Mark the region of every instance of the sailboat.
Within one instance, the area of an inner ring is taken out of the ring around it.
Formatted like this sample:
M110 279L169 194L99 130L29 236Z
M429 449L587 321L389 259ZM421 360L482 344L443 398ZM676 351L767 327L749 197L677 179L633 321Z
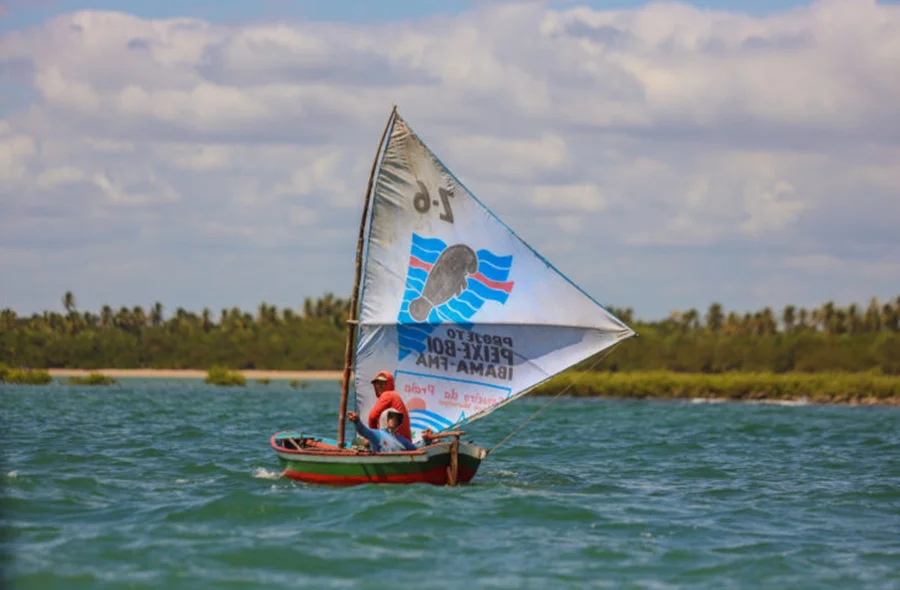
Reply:
M395 105L382 134L370 174L359 229L354 286L351 295L337 439L316 436L303 431L281 431L269 438L287 477L309 483L343 485L374 483L427 483L446 486L470 482L490 450L462 440L462 428L526 394L529 390L573 365L616 346L636 333L570 280L518 236L458 180L399 115ZM377 398L370 381L380 371L392 372L396 388L408 409L415 451L372 453L366 447L345 441L345 421L352 371L355 408L365 421ZM437 435L425 440L424 431Z

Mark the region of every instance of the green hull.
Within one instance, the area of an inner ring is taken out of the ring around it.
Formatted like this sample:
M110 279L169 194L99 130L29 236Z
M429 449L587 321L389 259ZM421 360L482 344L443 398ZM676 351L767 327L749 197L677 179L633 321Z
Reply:
M367 451L341 449L323 440L304 437L296 433L276 433L271 440L271 445L279 457L285 476L304 482L344 486L372 483L427 483L437 485L448 484L448 470L450 463L450 442L444 442L424 447L416 451L374 454ZM458 483L469 483L475 475L487 451L473 444L460 442L458 458ZM302 449L293 448L288 440L306 440Z

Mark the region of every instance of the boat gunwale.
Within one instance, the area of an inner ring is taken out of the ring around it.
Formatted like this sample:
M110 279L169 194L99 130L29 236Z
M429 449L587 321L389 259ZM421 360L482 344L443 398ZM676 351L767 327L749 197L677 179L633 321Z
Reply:
M328 450L308 449L291 449L276 445L276 437L291 431L273 433L270 439L270 446L279 454L284 454L294 457L310 456L344 458L367 457L379 457L386 458L395 457L399 458L410 457L431 457L449 452L450 442L437 443L419 448L414 451L396 451L377 453L370 451L343 449ZM482 461L487 455L487 450L473 443L465 443L460 441L460 452ZM478 450L473 454L462 451L464 447L473 447ZM446 446L446 450L441 448Z

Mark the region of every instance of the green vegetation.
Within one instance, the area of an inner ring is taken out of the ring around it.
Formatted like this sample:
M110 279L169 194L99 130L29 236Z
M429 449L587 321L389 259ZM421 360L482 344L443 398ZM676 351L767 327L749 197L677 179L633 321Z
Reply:
M86 376L73 376L69 377L68 382L73 385L106 386L116 384L117 380L107 375L97 372L92 372Z
M62 298L64 313L50 311L21 318L11 309L0 310L0 357L13 366L97 369L102 367L132 368L208 369L217 365L234 369L305 370L342 368L348 301L328 294L317 300L307 298L299 311L261 303L255 315L236 309L223 309L216 319L208 308L197 314L178 308L171 317L164 317L162 304L156 303L146 310L140 306L115 310L106 305L97 313L79 310L71 291ZM851 305L842 309L829 302L810 310L788 305L779 314L768 308L752 313L726 312L719 303L712 304L704 315L693 309L674 313L664 320L650 322L636 319L631 309L609 308L641 335L622 344L596 367L599 372L672 371L682 373L776 373L865 372L877 369L886 375L900 375L900 296L886 303L872 299L867 306ZM595 359L589 359L576 368L585 370L595 365Z
M307 299L301 313L261 303L255 315L236 308L222 310L216 319L208 308L198 315L180 308L170 317L164 318L162 305L157 303L146 310L140 306L115 310L106 304L98 313L77 310L74 298L64 298L65 314L51 311L20 318L12 309L0 310L0 357L11 366L94 369L109 368L209 369L214 366L226 366L233 369L308 370L339 368L343 366L345 326L348 302L328 295L316 301Z
M217 366L209 369L205 381L207 383L222 386L242 386L246 384L245 376L238 372L230 371L226 368Z
M692 374L665 371L622 373L578 372L571 371L551 379L534 390L533 395L554 395L565 389L567 394L575 396L642 398L667 398L680 399L707 398L737 400L803 400L819 403L900 404L900 378L874 373L820 373L814 374L792 373L788 374L754 373Z
M21 369L11 368L0 362L0 382L16 384L35 385L43 385L52 382L52 377L47 371L43 370Z
M726 313L720 304L712 304L703 316L694 309L673 313L664 320L651 322L635 319L632 309L609 309L639 332L639 337L625 342L604 359L589 359L537 389L536 395L553 393L574 382L570 394L646 398L806 399L811 402L900 403L900 299L882 303L873 298L865 308L854 304L842 309L829 302L811 311L787 305L779 315L769 308L753 313ZM208 369L207 382L222 385L245 385L244 375L223 368L283 370L341 369L342 365L348 302L329 294L317 300L306 299L299 313L262 303L254 316L239 309L222 310L216 322L208 308L198 315L180 308L167 320L158 302L149 309L103 307L99 314L78 311L73 294L63 296L64 314L50 311L21 318L11 309L0 310L0 358L17 367ZM0 365L0 381L39 384L53 381L47 372ZM292 380L290 387L307 388L307 381ZM109 379L102 375L85 379Z

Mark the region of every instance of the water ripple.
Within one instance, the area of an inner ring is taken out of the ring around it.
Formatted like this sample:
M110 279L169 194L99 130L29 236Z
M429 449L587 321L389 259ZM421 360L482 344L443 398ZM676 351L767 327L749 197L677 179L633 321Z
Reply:
M632 588L897 588L900 557L900 408L887 408L567 399L561 400L486 461L472 485L454 489L425 486L365 486L347 489L318 488L283 478L267 441L274 430L302 427L332 436L338 391L333 384L313 384L301 393L282 384L221 390L193 381L129 381L107 390L68 386L33 388L1 386L3 433L2 538L4 582L14 588L260 588L388 588L423 586L430 588ZM468 437L490 447L546 401L527 398L469 427Z

